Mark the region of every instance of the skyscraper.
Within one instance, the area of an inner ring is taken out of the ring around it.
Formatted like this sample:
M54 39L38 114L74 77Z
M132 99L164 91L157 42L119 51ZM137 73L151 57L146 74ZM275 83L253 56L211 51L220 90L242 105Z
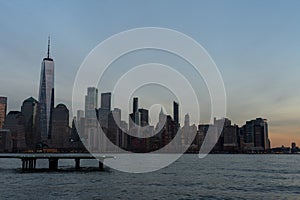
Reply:
M179 128L180 124L179 126L179 104L177 102L173 101L173 116L175 124L175 129L176 129L175 131L177 132Z
M247 121L245 125L242 127L242 131L244 136L244 150L257 150L259 151L264 150L268 150L270 147L270 142L268 136L268 128L267 119L257 118L256 119L249 121Z
M84 111L82 110L77 110L77 120L76 118L77 122L76 121L77 125L76 123L77 129L78 129L82 128L80 127L83 126L82 122L84 118Z
M39 114L40 120L39 118L40 123L41 139L43 140L50 139L51 137L51 125L52 111L54 107L54 62L52 58L50 58L50 36L48 39L48 46L47 57L43 59L41 67L40 85L39 90Z
M135 97L133 99L133 113L137 113L138 111L138 99L139 98Z
M184 124L184 126L189 127L190 125L190 117L188 113L185 115Z
M139 125L143 127L149 125L149 113L148 115L149 111L147 109L141 108L142 109L138 109L138 110L140 117L140 123Z
M24 117L25 123L25 136L27 147L30 147L28 148L33 149L35 147L36 143L40 141L40 136L37 132L37 126L38 112L38 101L36 100L32 97L30 97L23 101L23 103L21 108L21 112Z
M135 97L133 99L133 113L130 114L129 125L129 127L130 129L137 125L139 126L140 122L139 117L140 117L138 109L138 99L139 98Z
M10 130L11 134L12 144L13 151L18 152L16 151L21 151L26 149L25 134L25 119L21 112L17 111L10 111L7 116L4 123L4 129L6 129Z
M105 93L101 93L101 108L106 109L108 109L110 112L111 108L111 93L109 92Z
M48 146L51 146L53 148L59 148L57 149L64 148L68 148L69 146L70 131L69 122L69 111L65 105L63 104L58 104L53 110L52 122L53 126L52 129L52 133L51 144Z
M115 109L109 113L108 120L108 131L107 136L109 140L113 143L118 146L120 146L121 136L121 132L122 132L119 126L120 126L121 120L121 110L117 108L113 108ZM112 148L114 149L107 149L110 151L115 151L118 149L114 147Z
M98 119L100 123L102 130L105 130L103 131L107 132L106 129L108 129L108 118L111 111L111 93L109 92L105 93L101 93L101 106L98 111Z
M2 129L5 119L7 110L7 97L0 97L0 129Z
M86 118L90 118L95 119L96 117L96 110L98 106L98 89L94 87L89 87L87 90L87 95L85 97L85 116Z
M97 114L96 110L98 106L98 89L94 87L89 87L87 90L87 94L85 97L85 125L84 129L85 131L85 135L88 139L88 149L94 151L98 150L98 127Z

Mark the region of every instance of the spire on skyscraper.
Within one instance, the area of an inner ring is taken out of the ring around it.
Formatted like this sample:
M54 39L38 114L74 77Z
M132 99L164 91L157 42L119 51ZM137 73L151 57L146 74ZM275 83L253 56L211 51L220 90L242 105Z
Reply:
M48 37L48 46L47 57L49 60L50 56L50 34Z
M160 114L163 115L164 114L162 106L161 107Z

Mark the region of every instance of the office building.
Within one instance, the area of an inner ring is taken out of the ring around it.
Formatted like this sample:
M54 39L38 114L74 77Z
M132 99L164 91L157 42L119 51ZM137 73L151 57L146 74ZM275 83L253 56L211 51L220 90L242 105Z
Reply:
M89 150L93 151L97 151L99 149L98 144L99 146L99 138L98 129L99 127L97 117L98 97L98 89L94 87L89 87L87 90L87 94L85 97L85 125L84 130L85 132L83 136L87 138L87 142L84 144L87 145Z
M248 120L244 126L243 126L241 130L243 137L243 146L244 150L255 151L259 151L268 150L270 147L270 142L268 136L268 128L267 119L257 118L256 119L249 121Z
M59 104L53 109L52 128L52 137L49 146L52 148L60 149L67 148L69 147L69 143L71 134L70 135L69 118L69 111L65 105L63 104Z
M109 92L105 93L101 93L101 108L104 109L108 109L110 112L111 108L111 93Z
M52 58L50 58L50 37L48 40L48 48L47 57L43 59L41 67L40 83L39 90L39 119L41 136L42 140L46 140L51 138L51 123L52 113L54 106L54 62Z
M12 148L14 152L22 151L26 150L25 133L25 119L21 112L17 111L10 111L7 116L4 123L4 129L6 129L10 130L11 134L12 144Z
M40 134L38 134L38 101L36 100L32 97L28 98L29 99L24 100L21 108L21 112L24 117L25 127L25 134L26 144L29 149L34 149L36 144L40 141Z
M177 102L173 101L173 117L175 124L176 132L178 131L180 126L179 121L179 104Z
M7 97L0 97L0 129L4 128L3 127L4 122L6 117L7 107Z
M11 152L12 150L12 142L11 131L7 129L0 129L0 152Z

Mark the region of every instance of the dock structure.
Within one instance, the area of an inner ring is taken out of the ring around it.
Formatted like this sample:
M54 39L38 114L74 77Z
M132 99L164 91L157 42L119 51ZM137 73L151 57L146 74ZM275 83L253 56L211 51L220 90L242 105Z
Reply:
M96 155L95 157L92 155L88 153L35 153L21 153L13 154L15 153L11 153L7 154L0 154L0 160L1 158L5 158L20 159L22 162L22 169L23 171L27 171L36 169L36 161L39 159L47 159L49 163L49 170L57 170L58 168L58 163L59 159L74 159L75 163L75 169L79 170L80 168L80 161L83 159L97 159L99 162L99 170L102 171L104 170L104 159L112 158L116 158L114 156Z

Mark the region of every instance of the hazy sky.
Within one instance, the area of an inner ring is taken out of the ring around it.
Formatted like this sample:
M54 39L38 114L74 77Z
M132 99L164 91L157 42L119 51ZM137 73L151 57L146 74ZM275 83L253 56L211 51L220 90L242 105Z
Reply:
M300 144L300 95L299 91L300 81L300 11L300 1L253 0L245 1L241 0L195 1L94 1L34 1L0 0L0 95L8 96L8 110L20 110L20 106L23 100L30 96L37 98L41 62L46 53L47 38L50 33L52 39L51 54L55 61L55 75L56 103L66 103L71 111L72 87L76 73L83 60L92 49L102 41L112 35L132 28L152 26L170 28L185 33L201 44L209 53L219 68L225 84L227 95L228 117L241 126L245 121L258 117L268 118L269 124L269 133L272 146L289 145L293 140Z

